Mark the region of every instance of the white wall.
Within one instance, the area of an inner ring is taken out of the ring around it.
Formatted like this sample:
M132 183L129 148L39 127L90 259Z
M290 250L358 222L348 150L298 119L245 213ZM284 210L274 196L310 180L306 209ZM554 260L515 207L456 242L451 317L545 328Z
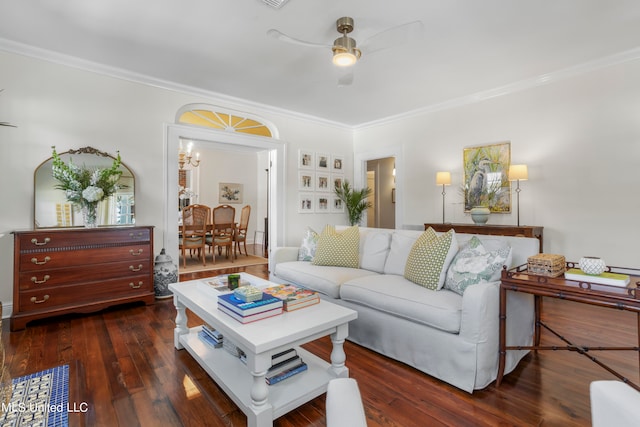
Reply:
M356 130L354 142L354 155L400 144L404 161L400 164L403 190L404 216L398 223L419 226L425 222L440 222L442 214L441 188L435 185L436 171L452 171L452 185L447 187L446 218L448 222L471 222L470 216L463 213L462 199L457 190L462 181L462 153L464 147L509 140L511 144L511 159L514 164L525 163L529 168L529 180L522 183L520 224L544 226L545 252L563 254L570 260L577 260L584 255L602 256L609 265L640 267L638 212L640 208L639 185L640 131L640 60L608 67L575 77L465 106L404 119L390 124ZM488 223L516 225L515 206L512 214L493 214Z
M298 148L347 154L347 164L352 161L352 130L253 104L234 103L228 99L193 95L133 82L14 54L0 53L0 82L4 91L0 96L0 120L12 122L17 128L0 127L0 194L5 203L0 219L0 298L9 314L13 283L13 230L31 228L33 224L33 172L40 163L51 155L51 146L56 145L58 151L89 146L113 154L119 149L123 160L136 175L136 220L139 225L155 225L155 252L159 254L164 234L164 171L163 164L165 139L164 123L173 123L179 107L191 103L208 103L261 116L275 124L281 140L286 142L287 166L295 169ZM306 225L310 223L319 228L327 222L337 220L338 215L318 215L318 219L298 214L295 203L297 196L297 173L287 171L286 194L277 195L288 202L285 212L285 244L298 244Z

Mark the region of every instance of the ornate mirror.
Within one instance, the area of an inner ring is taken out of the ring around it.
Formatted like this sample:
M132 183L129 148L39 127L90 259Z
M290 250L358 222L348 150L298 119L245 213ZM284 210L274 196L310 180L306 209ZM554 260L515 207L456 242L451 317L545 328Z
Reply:
M58 181L53 178L53 158L51 157L37 167L34 174L34 228L63 228L84 226L82 213L74 209L74 205L66 199L65 192L56 188ZM119 166L122 173L118 182L118 190L109 197L98 203L97 226L120 226L131 225L135 223L134 197L135 193L135 178L133 172L123 163ZM71 160L75 164L89 169L110 168L115 160L113 156L90 147L77 149L58 154L66 164Z

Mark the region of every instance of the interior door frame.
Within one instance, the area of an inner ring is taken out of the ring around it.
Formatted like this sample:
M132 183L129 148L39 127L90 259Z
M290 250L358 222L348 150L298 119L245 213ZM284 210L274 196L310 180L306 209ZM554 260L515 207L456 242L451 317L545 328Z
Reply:
M354 186L357 188L364 188L367 184L367 161L391 157L395 159L396 170L395 181L395 201L395 228L399 229L403 228L404 214L403 192L404 174L404 159L402 146L387 147L372 151L357 153L354 156ZM366 210L363 222L366 224Z
M180 139L189 139L198 140L198 144L211 144L213 147L228 144L255 148L258 151L269 151L269 158L270 168L268 190L270 195L267 210L269 214L269 221L268 244L269 251L274 247L283 246L285 240L284 229L286 209L285 173L286 143L276 139L238 133L178 124L165 124L163 171L164 179L163 191L164 197L164 230L162 242L167 254L178 262L179 258L178 239L178 211L175 207L178 199L178 152Z

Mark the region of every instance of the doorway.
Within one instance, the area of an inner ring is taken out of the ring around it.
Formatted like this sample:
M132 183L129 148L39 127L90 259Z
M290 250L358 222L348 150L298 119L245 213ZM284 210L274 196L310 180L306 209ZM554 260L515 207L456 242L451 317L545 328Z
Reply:
M211 149L228 149L232 147L260 152L265 152L268 158L269 170L267 186L270 197L268 198L267 211L270 217L267 241L269 248L284 244L284 208L286 200L284 188L285 146L284 142L269 138L177 124L167 124L165 131L165 150L164 181L165 231L163 235L163 245L167 253L175 260L179 260L178 239L178 233L172 231L178 229L178 211L175 207L175 202L178 198L178 148L180 139L195 140Z
M372 205L367 211L367 226L374 228L386 228L391 229L395 228L396 221L395 214L395 157L384 158L368 160L366 163L367 177L367 185L372 191L370 200Z

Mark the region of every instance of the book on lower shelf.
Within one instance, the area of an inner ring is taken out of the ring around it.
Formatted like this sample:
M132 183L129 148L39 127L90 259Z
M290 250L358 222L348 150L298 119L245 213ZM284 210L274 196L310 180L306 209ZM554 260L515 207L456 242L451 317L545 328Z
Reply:
M218 309L243 324L250 323L259 320L279 315L283 312L282 306L265 311L260 312L253 314L244 316L234 311L223 305L218 304Z
M217 340L211 336L206 332L204 330L200 330L198 333L198 337L204 342L210 345L215 348L222 348L223 346L223 342Z
M271 377L265 377L265 381L266 381L268 385L272 385L291 377L304 371L307 370L307 364L302 361L298 365Z
M296 367L303 362L300 356L296 355L286 360L280 362L272 366L267 372L266 377L273 377L283 372Z
M296 349L292 348L285 350L276 354L272 355L272 366L273 366L281 362L289 359L292 357L297 355L297 353Z
M272 286L264 289L263 288L263 293L271 295L280 299L283 301L283 309L286 311L292 311L311 305L316 304L320 302L320 298L318 293L309 289L308 289L294 285L286 284Z
M605 272L599 275L591 275L584 273L581 269L572 268L565 271L565 279L586 282L609 285L622 287L626 287L630 281L630 276L625 274L617 273Z
M283 303L280 299L264 293L263 294L261 299L255 301L247 302L241 300L232 293L228 294L223 294L218 296L218 307L225 307L226 309L244 317L251 315L257 314L279 308L282 309Z

